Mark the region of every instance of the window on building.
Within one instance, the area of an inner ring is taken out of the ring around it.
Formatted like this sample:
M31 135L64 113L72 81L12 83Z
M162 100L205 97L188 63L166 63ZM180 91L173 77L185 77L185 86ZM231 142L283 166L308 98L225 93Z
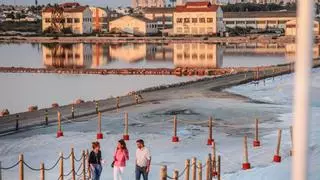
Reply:
M74 23L80 23L80 19L78 18L74 18Z
M185 53L184 56L185 59L190 59L190 54Z
M178 27L177 29L177 33L182 33L182 27Z
M67 18L67 23L72 23L73 21L72 20L74 19L70 18Z
M206 57L206 55L204 54L200 54L199 58L200 56L200 60L204 60Z
M205 18L199 18L199 22L201 23L205 23Z
M207 22L210 23L214 22L213 21L213 18L207 18Z
M192 34L198 34L198 28L196 27L192 27Z
M268 24L277 24L277 21L268 21Z
M245 22L248 24L255 24L255 21L249 21Z
M177 59L180 60L184 57L183 56L182 54L177 54Z
M257 21L257 24L266 24L266 22L264 21Z
M198 19L196 18L192 18L192 23L197 23Z
M245 21L236 21L236 24L245 24Z
M48 23L52 22L51 21L51 19L49 18L45 18L45 22Z
M233 21L225 21L225 24L235 24L235 22Z
M184 27L184 33L189 34L189 27Z
M182 18L177 18L176 21L178 23L182 23Z
M199 34L205 34L205 29L206 28L203 27L199 28Z
M213 59L213 54L207 54L207 59Z
M192 53L192 59L195 60L199 57L198 56L195 52L193 55Z
M207 29L207 33L213 33L213 28L212 27L208 27Z
M184 18L184 23L190 23L190 18Z

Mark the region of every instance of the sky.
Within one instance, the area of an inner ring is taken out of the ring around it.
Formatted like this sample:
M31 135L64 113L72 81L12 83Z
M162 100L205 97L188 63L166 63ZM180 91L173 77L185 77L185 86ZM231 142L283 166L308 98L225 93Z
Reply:
M91 5L104 7L108 6L111 7L116 7L120 6L124 7L132 5L131 4L131 0L76 0L78 2L83 5ZM0 4L13 4L15 3L17 5L28 5L32 4L33 5L35 4L35 0L0 0ZM73 2L74 0L38 0L38 4L58 3L69 2Z

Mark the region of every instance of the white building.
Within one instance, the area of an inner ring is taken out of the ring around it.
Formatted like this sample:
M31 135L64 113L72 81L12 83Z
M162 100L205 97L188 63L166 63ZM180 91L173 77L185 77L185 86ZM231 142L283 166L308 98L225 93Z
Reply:
M173 35L200 35L213 34L217 34L224 31L223 16L222 8L218 5L211 4L210 2L203 1L201 2L188 2L182 6L176 6L173 15Z
M226 28L233 28L237 27L248 28L248 27L256 29L260 29L275 28L284 29L286 28L286 24L288 21L295 20L296 18L296 12L284 11L273 11L275 12L270 11L266 11L262 12L263 11L259 12L226 12L225 11L223 20Z
M149 35L158 33L157 23L156 22L151 20L144 17L138 17L126 15L114 20L110 21L109 27L109 31L112 32L122 32L130 34L139 35Z
M88 6L80 6L80 4L76 3L65 3L58 6L62 9L62 13L57 17L54 16L55 12L55 8L51 7L46 7L42 12L42 30L44 31L48 29L48 28L52 28L56 31L60 32L63 28L70 28L73 33L76 34L87 34L92 33L92 13Z

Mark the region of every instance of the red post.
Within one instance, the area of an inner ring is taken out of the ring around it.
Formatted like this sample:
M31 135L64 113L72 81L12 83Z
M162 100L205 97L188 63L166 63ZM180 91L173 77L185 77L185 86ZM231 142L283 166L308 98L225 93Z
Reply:
M245 170L250 169L251 167L251 166L248 160L248 153L247 140L247 136L245 136L244 139L244 163L242 165L242 169Z
M58 116L58 125L57 138L62 137L63 136L63 132L61 128L61 114L58 110L57 114Z
M260 147L261 143L260 145L259 134L259 128L258 123L259 125L259 121L260 120L256 119L255 124L255 140L253 142L253 146L256 147Z
M209 127L208 132L209 133L208 136L207 145L212 145L213 141L214 141L213 137L213 133L212 130L213 132L212 125L212 117L210 116L208 124L208 129Z
M127 141L130 139L128 132L128 114L129 113L125 112L125 116L124 123L125 126L124 131L123 139Z
M97 139L103 139L103 135L101 131L101 112L98 112L98 128Z
M177 135L177 119L176 115L174 116L173 125L174 125L173 130L173 134L174 134L172 138L172 142L179 142L179 137Z
M281 161L280 151L281 137L282 131L280 128L278 131L278 139L277 143L276 154L274 155L273 162L275 162L280 163Z

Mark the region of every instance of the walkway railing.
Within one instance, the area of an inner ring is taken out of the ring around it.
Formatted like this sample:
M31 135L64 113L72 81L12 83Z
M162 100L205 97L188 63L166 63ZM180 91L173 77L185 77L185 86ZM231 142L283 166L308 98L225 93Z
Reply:
M59 175L57 176L57 180L75 180L79 179L84 180L89 180L90 176L90 169L88 163L88 150L86 151L82 151L81 157L77 158L76 158L73 147L72 149L71 147L71 153L67 156L63 156L63 153L60 153L59 158L50 166L46 168L45 164L44 163L40 163L40 168L37 168L33 167L27 163L24 159L24 155L22 154L19 155L19 159L16 163L12 165L7 167L3 166L0 161L0 180L2 180L3 175L2 177L3 172L14 169L14 168L18 167L19 179L20 180L24 180L25 178L25 170L34 171L39 173L40 180L45 180L46 178L46 173L47 173L59 167ZM67 171L65 171L64 166L65 160L69 160L70 158L71 165L71 169Z

